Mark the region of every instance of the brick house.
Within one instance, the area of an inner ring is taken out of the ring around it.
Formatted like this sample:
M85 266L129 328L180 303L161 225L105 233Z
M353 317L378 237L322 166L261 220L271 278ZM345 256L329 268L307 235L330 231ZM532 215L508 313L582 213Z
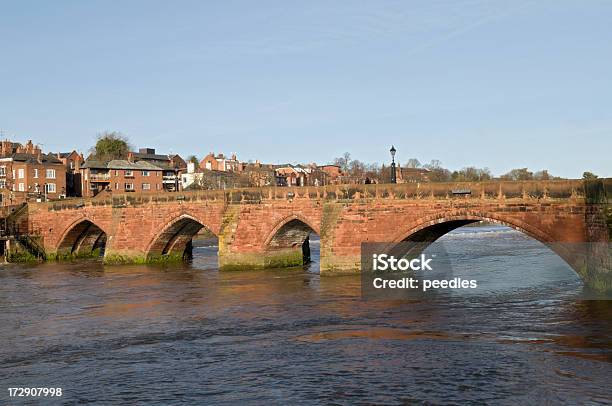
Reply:
M126 160L112 160L108 162L101 162L93 160L87 160L80 168L82 183L82 196L87 197L92 197L103 191L119 193L128 192L159 192L164 191L163 174L163 169L146 161L141 161L133 162Z
M84 161L83 155L78 153L74 150L71 152L63 152L57 153L57 158L63 163L66 168L66 184L67 196L76 197L81 196L82 187L81 182L80 166Z
M0 192L3 206L8 199L10 205L32 198L49 199L58 199L66 196L66 169L62 162L53 154L14 153L10 156L0 158Z
M429 182L429 178L430 170L423 168L400 168L399 165L396 169L396 175L397 183L404 183L425 182Z
M340 183L341 177L345 175L339 165L333 165L324 165L318 166L318 169L322 171L326 174L325 176L325 180L324 184L336 184Z
M201 169L213 170L214 171L235 172L239 172L243 169L235 154L233 154L229 158L221 153L215 156L214 152L210 152L208 155L201 160L199 165Z
M163 185L164 191L177 191L181 189L181 176L187 169L187 163L177 154L172 154L168 155L156 154L155 148L140 148L138 152L128 152L128 161L136 162L143 161L148 162L162 169Z
M304 186L308 185L309 168L305 168L299 165L296 166L288 164L289 165L280 165L275 168L276 177L278 186Z

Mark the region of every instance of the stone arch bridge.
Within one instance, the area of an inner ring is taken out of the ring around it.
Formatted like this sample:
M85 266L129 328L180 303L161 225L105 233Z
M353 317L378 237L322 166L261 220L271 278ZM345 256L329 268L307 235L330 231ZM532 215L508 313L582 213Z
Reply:
M170 194L122 194L90 199L71 199L55 202L29 204L19 219L17 228L39 243L47 257L88 253L103 245L106 262L142 262L181 257L189 250L192 238L203 226L219 238L219 265L221 269L261 268L297 265L303 263L309 232L319 234L321 242L321 274L356 272L360 266L360 243L367 242L431 241L460 226L482 220L508 225L546 244L596 242L607 244L610 238L610 212L606 197L612 189L609 179L586 183L580 180L507 182L401 184L397 185L349 185L291 188L262 188L187 192ZM597 270L587 268L584 256L579 259L555 249L587 281L603 278L610 282L609 260L599 256Z

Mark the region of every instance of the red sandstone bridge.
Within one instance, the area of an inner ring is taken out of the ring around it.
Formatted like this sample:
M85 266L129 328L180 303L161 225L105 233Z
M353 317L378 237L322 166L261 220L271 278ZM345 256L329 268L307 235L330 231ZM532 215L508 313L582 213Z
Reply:
M580 180L510 182L402 184L398 185L349 185L291 188L262 188L187 192L170 194L123 194L91 199L73 199L57 202L29 204L18 222L19 231L37 241L47 257L86 254L103 245L106 262L143 262L172 257L182 257L190 248L192 238L203 226L219 238L219 267L225 269L282 267L302 264L304 247L312 231L321 238L321 274L353 272L360 268L360 243L365 242L433 240L458 227L483 220L509 226L551 246L555 243L608 242L610 238L610 212L606 196L610 196L612 179L586 183ZM584 258L580 261L559 252L585 281L610 277L609 257L597 271L586 269Z

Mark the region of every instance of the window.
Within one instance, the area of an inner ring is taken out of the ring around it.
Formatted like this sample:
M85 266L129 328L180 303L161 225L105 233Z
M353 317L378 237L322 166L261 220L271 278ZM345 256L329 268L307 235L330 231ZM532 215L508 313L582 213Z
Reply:
M157 184L156 187L157 190L160 190L160 184Z
M25 191L25 187L24 183L19 183L18 186L18 190L22 192Z
M142 189L145 190L149 190L151 189L151 185L148 183L143 183L142 185Z
M115 176L118 177L119 175L119 170L115 170Z
M47 183L45 186L47 194L48 193L56 193L56 185L53 183Z
M145 176L148 177L150 175L149 172L150 171L144 170L142 172L142 176L145 177Z
M0 176L6 176L6 168L7 167L4 166L0 167Z
M25 176L25 170L23 168L19 168L21 169L18 169L18 177L19 179L23 179Z
M115 190L118 190L119 188L119 183L115 182Z
M37 168L33 168L35 169L32 171L34 171L33 176L34 178L38 178L38 173L39 173Z
M131 170L125 170L125 174L124 172L125 177L132 177L133 175L133 171Z
M134 187L133 183L125 183L125 190L128 191L134 191Z
M71 161L70 164L70 169L73 170L75 165L74 166L74 161Z
M2 189L6 188L6 180L4 179L0 179L0 189Z
M55 169L47 169L46 172L46 178L49 179L55 179Z

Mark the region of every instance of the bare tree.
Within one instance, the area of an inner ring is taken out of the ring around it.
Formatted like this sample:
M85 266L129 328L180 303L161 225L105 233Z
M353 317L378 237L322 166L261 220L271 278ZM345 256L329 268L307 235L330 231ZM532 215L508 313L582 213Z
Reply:
M421 164L419 160L415 158L412 158L408 160L405 166L407 168L417 168L421 167Z
M345 152L342 157L335 158L333 162L334 162L334 164L339 166L344 172L348 172L350 168L349 167L351 160L351 155L349 152Z

